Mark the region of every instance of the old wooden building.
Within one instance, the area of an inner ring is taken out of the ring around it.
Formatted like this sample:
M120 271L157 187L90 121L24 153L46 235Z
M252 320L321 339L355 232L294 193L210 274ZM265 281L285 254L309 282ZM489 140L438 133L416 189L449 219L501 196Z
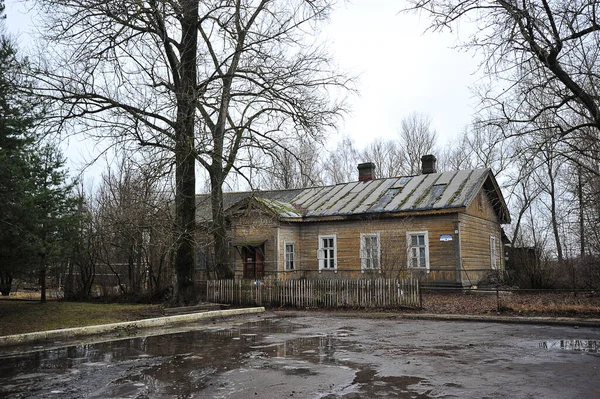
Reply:
M237 277L257 279L270 278L341 278L371 276L392 277L418 277L424 282L456 286L474 285L492 271L503 271L504 265L501 236L501 224L510 222L509 212L493 173L488 169L479 169L437 173L434 156L423 156L422 175L375 179L373 163L359 164L359 181L329 186L290 190L226 193L224 203L229 225L230 259ZM199 226L207 226L210 221L210 200L206 194L197 197ZM208 240L202 230L198 237L207 247L200 246L199 258L205 262L209 261Z

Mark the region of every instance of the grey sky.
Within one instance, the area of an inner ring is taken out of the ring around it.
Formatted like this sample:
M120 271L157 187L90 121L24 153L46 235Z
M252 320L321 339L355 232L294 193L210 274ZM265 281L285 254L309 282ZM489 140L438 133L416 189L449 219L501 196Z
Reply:
M452 140L472 119L476 102L469 88L476 82L477 63L472 54L464 53L452 48L458 37L449 33L424 32L428 21L414 14L399 14L405 2L392 0L354 0L340 3L332 16L330 24L324 28L323 37L340 66L360 76L358 87L359 95L350 99L351 112L339 128L340 135L346 135L354 138L358 148L362 148L376 137L395 138L402 118L414 110L429 115L438 134L440 147ZM19 0L6 0L8 18L6 22L9 32L16 37L21 46L27 45L32 28L26 6ZM76 158L93 156L91 147L71 142L67 154L74 166L82 162Z

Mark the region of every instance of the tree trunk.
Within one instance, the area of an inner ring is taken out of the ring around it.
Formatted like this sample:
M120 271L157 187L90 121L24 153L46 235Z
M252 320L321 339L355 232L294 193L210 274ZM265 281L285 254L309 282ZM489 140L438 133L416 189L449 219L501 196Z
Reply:
M0 292L3 296L7 296L10 294L12 283L12 275L7 272L4 272L0 270Z
M555 182L554 176L552 168L552 162L549 158L548 163L548 173L550 188L549 192L551 201L551 219L552 227L556 245L558 262L561 264L563 263L563 255L560 237L558 227L558 223L556 207L556 203Z
M45 303L46 301L46 268L44 263L44 257L42 257L41 266L39 272L39 277L40 295L40 299L41 303Z
M177 142L176 157L176 218L175 235L175 267L177 283L176 288L176 302L184 305L195 303L196 299L193 276L195 265L194 259L195 209L195 160L189 150L189 146L186 145L188 136Z
M195 161L193 148L195 139L195 116L197 99L196 80L197 44L198 32L197 28L198 0L190 0L181 2L183 14L181 20L182 36L179 48L181 52L179 70L173 72L179 76L177 99L177 119L175 136L176 181L175 208L175 267L177 283L175 297L176 302L183 305L191 304L196 302L196 294L194 285L195 219Z
M223 206L223 195L222 186L223 182L222 171L213 169L210 174L211 176L211 195L212 217L213 221L212 226L212 230L214 242L215 258L214 272L217 279L230 279L234 278L234 272L229 265L229 255L227 237L227 229Z
M68 262L68 267L67 277L66 275L63 291L64 289L64 299L67 300L72 300L74 297L74 284L73 267L73 263L71 259L69 259Z
M584 219L584 204L582 182L582 173L581 166L577 166L578 176L578 182L577 191L579 206L579 224L580 246L580 256L582 262L585 255L585 242Z

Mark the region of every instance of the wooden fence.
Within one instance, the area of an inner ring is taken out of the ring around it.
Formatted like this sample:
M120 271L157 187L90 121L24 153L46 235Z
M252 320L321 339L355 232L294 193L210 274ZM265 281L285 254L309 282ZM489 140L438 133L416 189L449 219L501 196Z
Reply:
M328 279L314 280L305 279L301 280L267 280L263 281L245 280L208 280L206 296L208 301L236 305L252 305L278 307L288 306L300 308L337 308L341 307L362 308L379 308L418 307L420 302L418 279Z

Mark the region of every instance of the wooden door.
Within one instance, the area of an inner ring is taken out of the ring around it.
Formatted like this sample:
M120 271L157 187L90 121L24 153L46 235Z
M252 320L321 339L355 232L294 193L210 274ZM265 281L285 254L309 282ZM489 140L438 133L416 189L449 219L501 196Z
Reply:
M264 259L263 246L259 246L261 247L255 247L255 278L258 279L262 279L264 276Z
M243 278L248 279L262 279L264 276L264 254L262 249L262 245L259 247L243 247L242 251L243 261Z

